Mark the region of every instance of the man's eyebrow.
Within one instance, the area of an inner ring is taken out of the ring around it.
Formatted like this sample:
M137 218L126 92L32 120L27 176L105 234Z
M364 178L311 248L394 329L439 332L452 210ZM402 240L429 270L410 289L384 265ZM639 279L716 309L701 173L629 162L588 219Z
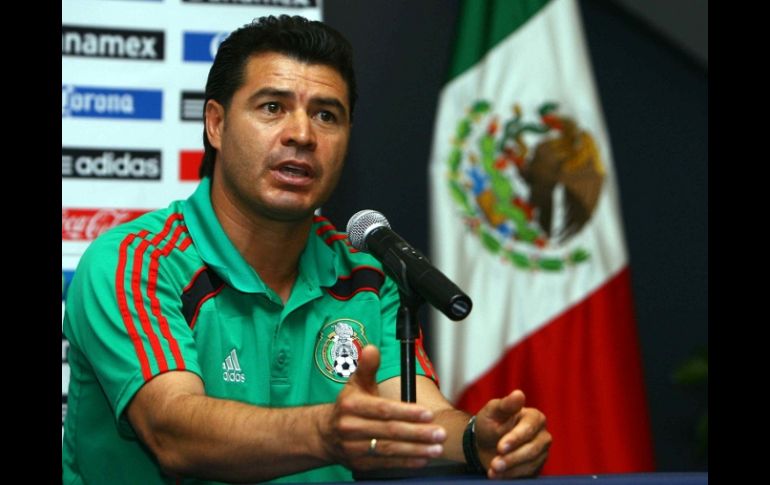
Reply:
M249 100L254 100L265 96L269 97L290 98L296 97L292 91L269 87L265 87L257 91L250 96L249 95Z
M336 98L318 97L316 98L312 98L311 102L323 107L334 107L338 109L344 114L347 115L347 110L340 100Z

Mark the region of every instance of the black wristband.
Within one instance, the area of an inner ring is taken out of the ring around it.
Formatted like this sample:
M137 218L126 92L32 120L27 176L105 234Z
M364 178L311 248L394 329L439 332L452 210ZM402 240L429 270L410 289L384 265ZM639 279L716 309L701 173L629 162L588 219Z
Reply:
M478 454L478 449L476 444L475 429L476 417L475 415L470 418L463 435L463 449L466 462L470 470L475 473L486 474L486 470L482 464Z

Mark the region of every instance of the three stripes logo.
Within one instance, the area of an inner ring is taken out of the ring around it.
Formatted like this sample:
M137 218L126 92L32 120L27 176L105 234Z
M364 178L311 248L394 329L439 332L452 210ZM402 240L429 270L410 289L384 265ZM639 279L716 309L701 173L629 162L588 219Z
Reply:
M228 382L241 383L246 381L246 376L241 370L238 359L237 354L235 349L232 349L222 363L223 375L224 381Z

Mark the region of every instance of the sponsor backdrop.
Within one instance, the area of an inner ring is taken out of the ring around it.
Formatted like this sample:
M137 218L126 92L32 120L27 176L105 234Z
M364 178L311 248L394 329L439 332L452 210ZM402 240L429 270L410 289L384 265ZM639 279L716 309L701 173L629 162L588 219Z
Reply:
M167 206L172 200L186 198L195 188L202 149L202 123L203 93L207 74L217 48L230 31L262 15L299 14L311 19L321 19L321 0L62 0L62 316L68 286L81 255L91 241L102 232L151 210ZM68 344L62 335L62 422L66 414L69 370L66 357Z

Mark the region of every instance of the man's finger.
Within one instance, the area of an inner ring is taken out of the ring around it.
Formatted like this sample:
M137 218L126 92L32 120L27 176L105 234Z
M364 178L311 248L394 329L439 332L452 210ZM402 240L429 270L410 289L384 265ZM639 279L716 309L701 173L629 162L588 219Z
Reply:
M498 456L493 459L490 464L488 478L513 478L517 477L530 476L538 472L546 460L552 441L552 437L547 431L543 430L534 441L529 442L509 453L503 456Z
M385 421L365 419L355 416L346 416L340 420L339 427L340 432L346 440L364 440L373 438L418 443L442 443L446 438L446 430L441 426L434 424L421 424L398 421Z
M368 394L352 392L344 396L339 402L341 409L344 413L375 420L392 420L414 422L431 422L434 416L433 412L424 406L413 403L407 403L391 400Z
M504 436L502 436L498 443L497 450L498 454L506 454L526 443L530 442L540 433L545 430L546 422L545 414L534 408L524 408L521 412L518 420L512 428L506 431Z
M366 345L359 356L357 369L348 382L361 388L372 394L377 394L377 389L376 374L380 364L380 353L377 347L373 345Z
M546 460L548 455L544 454L530 461L518 464L512 467L507 469L503 472L498 472L491 468L488 470L487 477L490 479L506 479L532 477L539 474Z
M383 439L376 439L374 448L372 448L372 439L367 440L363 440L352 443L356 448L355 454L364 457L369 457L384 460L392 458L435 458L441 455L443 451L443 445L439 444L423 444L406 442Z
M489 411L489 418L499 423L503 423L520 411L523 407L525 402L525 397L523 392L519 390L515 390L507 396L501 399L490 401L491 405Z
M370 440L350 442L347 450L351 455L356 457L351 464L352 468L360 470L394 468L415 468L425 466L431 458L435 458L443 454L443 446L439 444L428 445L378 439L374 443Z

